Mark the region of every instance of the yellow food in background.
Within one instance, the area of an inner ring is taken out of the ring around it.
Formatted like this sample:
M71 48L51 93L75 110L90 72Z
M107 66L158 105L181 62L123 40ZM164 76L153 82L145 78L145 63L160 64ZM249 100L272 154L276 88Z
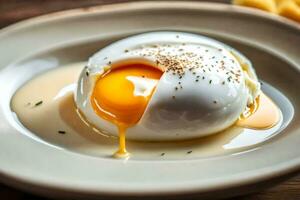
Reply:
M279 14L286 17L294 20L300 22L300 0L295 1L289 0L284 0L286 1L281 1L283 2L279 4L278 9L278 14Z
M296 21L300 22L300 0L233 0L232 3L238 5L239 5L256 8L267 11L269 12L278 14Z
M274 1L275 0L233 0L233 4L246 6L248 7L252 7L267 11L271 12L276 13L277 9L276 4Z

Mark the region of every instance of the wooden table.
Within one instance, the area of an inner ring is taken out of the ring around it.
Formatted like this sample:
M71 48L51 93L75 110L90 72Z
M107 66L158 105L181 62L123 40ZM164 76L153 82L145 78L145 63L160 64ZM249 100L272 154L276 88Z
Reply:
M48 13L62 10L75 8L82 7L87 7L97 5L131 1L129 0L25 0L0 0L0 28L4 27L15 22L32 17ZM300 200L300 175L273 188L267 190L253 195L235 198L230 200L295 200ZM0 195L1 199L18 200L40 200L45 198L40 197L25 193L9 187L0 184ZM213 0L216 2L222 2L228 3L230 0Z

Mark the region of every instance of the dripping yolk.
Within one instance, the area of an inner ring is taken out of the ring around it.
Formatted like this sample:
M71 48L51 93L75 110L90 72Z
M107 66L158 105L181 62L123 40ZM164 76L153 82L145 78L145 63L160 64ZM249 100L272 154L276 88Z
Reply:
M157 84L163 72L153 67L141 64L133 64L119 67L106 72L98 78L91 96L91 103L94 110L100 117L113 123L118 127L120 144L119 146L119 150L116 154L122 155L126 154L125 141L125 136L126 128L132 126L138 122L142 116L148 103Z

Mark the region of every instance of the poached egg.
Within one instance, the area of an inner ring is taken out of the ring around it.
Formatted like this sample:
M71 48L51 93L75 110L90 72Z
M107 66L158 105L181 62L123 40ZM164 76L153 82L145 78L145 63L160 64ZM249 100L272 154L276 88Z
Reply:
M125 147L125 130L127 139L150 141L161 141L189 139L214 134L228 128L236 122L246 109L253 105L260 91L260 84L250 61L236 50L220 42L201 35L181 32L163 32L145 33L129 37L113 43L102 49L91 57L79 77L75 97L75 101L78 108L87 121L106 134L114 136L121 136L120 141Z

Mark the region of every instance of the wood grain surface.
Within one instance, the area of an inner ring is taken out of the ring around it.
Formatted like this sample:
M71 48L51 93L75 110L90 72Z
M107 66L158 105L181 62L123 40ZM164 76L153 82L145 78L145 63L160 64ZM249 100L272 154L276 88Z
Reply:
M1 28L21 20L44 14L68 9L84 7L88 7L97 5L101 5L113 3L126 2L131 0L0 0L0 28ZM233 198L230 200L300 200L300 177L299 175L295 177L272 188L253 195ZM22 192L18 190L0 184L0 195L1 199L16 200L41 200L45 198ZM228 3L230 0L216 0L213 2L219 2Z

